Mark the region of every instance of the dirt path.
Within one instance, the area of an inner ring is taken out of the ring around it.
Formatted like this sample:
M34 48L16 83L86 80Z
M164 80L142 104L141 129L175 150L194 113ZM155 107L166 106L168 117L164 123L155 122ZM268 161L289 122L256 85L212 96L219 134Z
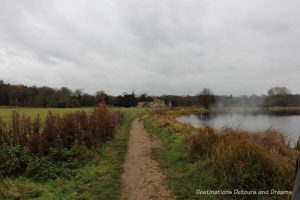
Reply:
M125 159L124 168L124 172L122 176L123 190L122 195L122 199L135 200L147 200L151 199L160 200L167 200L176 199L169 189L164 185L165 177L161 171L159 167L158 162L152 159L150 154L152 149L160 146L158 142L153 139L149 137L148 133L144 129L142 120L136 119L132 124L130 133L128 151Z

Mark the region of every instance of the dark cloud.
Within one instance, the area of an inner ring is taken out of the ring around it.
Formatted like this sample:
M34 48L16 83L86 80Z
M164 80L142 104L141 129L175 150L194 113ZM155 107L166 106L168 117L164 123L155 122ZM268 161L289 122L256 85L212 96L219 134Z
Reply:
M297 76L300 72L298 56L300 52L300 25L298 8L300 4L297 0L284 1L276 0L249 0L245 1L233 0L224 1L194 0L177 1L171 0L154 1L148 0L104 0L96 1L64 0L60 1L48 0L44 1L32 0L2 0L0 10L0 78L8 82L41 85L48 85L53 87L68 86L73 89L84 88L88 93L101 89L113 94L135 91L139 93L146 92L152 94L196 94L204 87L208 87L220 94L263 94L270 87L277 85L285 85L295 92L300 92L300 80Z

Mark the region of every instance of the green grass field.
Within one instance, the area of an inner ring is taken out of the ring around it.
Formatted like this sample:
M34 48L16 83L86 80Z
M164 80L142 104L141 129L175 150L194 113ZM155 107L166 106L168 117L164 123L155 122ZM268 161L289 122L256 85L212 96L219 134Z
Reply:
M0 181L0 199L35 199L39 200L80 199L98 199L103 200L112 199L119 199L119 196L121 187L120 178L122 171L122 166L127 148L129 132L131 123L135 118L147 114L147 109L129 109L121 108L120 110L124 112L125 116L121 124L117 127L115 138L93 150L89 150L88 154L92 156L93 159L80 168L74 170L76 175L69 178L60 178L46 182L37 182L24 177L12 178L7 178L3 177ZM2 107L0 110L0 115L5 121L9 121L12 111L16 110L20 112L33 117L38 113L43 118L49 111L61 114L80 110L87 111L91 111L92 108L69 108L65 109L49 108L18 108Z
M88 112L92 110L92 108L91 107L75 108L33 108L15 107L0 107L0 118L1 118L5 121L9 121L11 117L13 111L16 111L20 113L20 114L24 114L31 117L35 117L36 115L40 115L41 118L44 119L46 115L50 112L61 114L78 111L84 111Z

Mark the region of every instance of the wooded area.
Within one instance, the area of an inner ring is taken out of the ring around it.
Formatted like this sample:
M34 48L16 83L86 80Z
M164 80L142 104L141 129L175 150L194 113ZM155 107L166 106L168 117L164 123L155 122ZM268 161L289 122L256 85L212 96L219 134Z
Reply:
M252 95L250 96L244 95L237 97L231 95L225 96L214 95L210 89L204 88L198 95L188 96L173 95L149 96L147 94L137 95L133 92L130 94L125 93L122 95L114 96L106 94L104 91L98 91L93 95L85 93L78 89L73 91L66 87L56 89L44 86L42 87L19 85L12 85L0 81L0 106L13 106L36 107L57 107L61 108L68 107L87 107L94 106L104 101L108 105L120 107L133 107L137 106L138 102L150 102L157 98L165 101L165 105L171 105L175 107L180 106L201 106L208 108L212 106L223 107L269 107L280 106L285 107L290 106L300 106L300 94L292 94L286 87L275 87L267 91L267 95Z

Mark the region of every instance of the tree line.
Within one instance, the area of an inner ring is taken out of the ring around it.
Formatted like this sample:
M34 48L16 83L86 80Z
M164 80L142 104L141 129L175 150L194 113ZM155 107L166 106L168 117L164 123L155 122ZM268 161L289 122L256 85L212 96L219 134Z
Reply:
M276 106L287 107L295 107L300 106L300 94L293 94L290 90L285 87L273 87L268 90L266 95L254 95L246 96L248 95L243 95L236 97L229 95L214 95L210 89L204 89L197 95L189 96L166 95L159 97L162 99L170 103L174 106L202 106L208 108L212 106L219 107L272 107Z
M61 108L68 107L86 107L98 105L100 103L104 102L108 105L117 106L128 107L132 107L137 105L139 101L151 101L154 99L145 94L143 94L138 96L133 93L129 94L125 93L122 95L116 96L112 96L107 94L103 91L99 91L92 95L84 92L78 89L73 91L66 87L63 87L59 89L56 89L44 86L42 87L19 85L15 85L7 84L0 80L0 106L15 106L38 107L57 107Z
M99 91L92 95L84 92L78 89L73 91L66 87L58 89L51 88L46 86L42 87L19 85L12 85L0 81L0 106L15 106L38 107L58 107L62 108L67 107L86 107L98 105L99 103L103 102L108 105L120 107L132 107L137 106L138 102L151 102L155 98L162 100L168 105L171 105L175 107L180 106L201 106L208 108L212 106L227 107L262 107L285 106L300 106L300 94L293 94L290 90L285 87L274 87L268 90L266 95L254 95L248 96L244 95L237 97L230 95L225 96L215 95L212 90L205 88L199 93L197 95L187 96L174 95L148 96L147 94L137 95L133 92L130 94L125 93L117 96L108 95L103 91Z

